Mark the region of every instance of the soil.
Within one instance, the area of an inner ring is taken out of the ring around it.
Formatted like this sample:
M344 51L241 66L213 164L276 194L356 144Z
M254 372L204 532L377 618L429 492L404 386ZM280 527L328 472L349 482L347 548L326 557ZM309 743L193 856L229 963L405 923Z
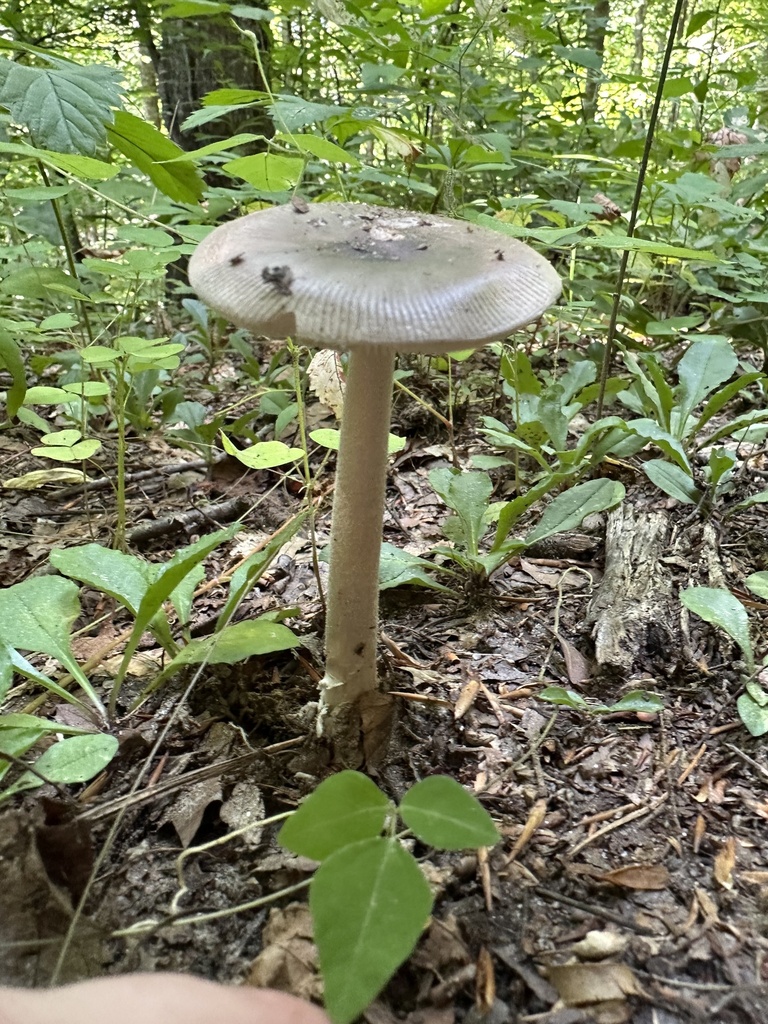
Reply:
M638 467L643 456L604 469L620 476L628 491L623 506L518 557L482 586L464 581L454 595L409 587L382 594L382 680L394 695L395 719L389 746L370 767L375 780L394 800L427 774L448 773L480 797L503 836L491 852L449 854L414 848L437 895L433 919L412 957L362 1018L369 1023L684 1024L766 1024L768 1010L768 750L740 723L735 702L743 687L738 651L724 634L682 610L677 594L688 584L727 585L748 605L757 655L768 648L768 610L739 586L746 574L768 569L768 529L759 505L730 517L727 498L709 516L655 492ZM305 899L314 865L279 848L274 827L253 828L262 819L293 809L329 770L307 739L322 661L322 618L308 533L304 529L280 554L238 613L240 619L278 608L295 610L287 621L303 641L300 650L176 677L135 713L126 710L158 665L150 636L137 657L137 676L121 695L120 752L106 773L84 787L34 789L0 807L0 983L30 985L133 970L179 970L226 981L267 984L320 1000L321 988ZM211 468L156 435L130 439L129 548L155 561L239 515L245 532L206 561L207 580L214 581L301 508L301 486L276 472L247 473L232 459L219 457ZM4 546L0 556L0 583L7 586L48 569L50 548L95 540L109 545L114 525L113 490L50 486L34 491L3 491ZM422 423L390 473L385 539L420 555L440 541L445 509L428 484L427 472L453 457L442 428L433 422L426 441ZM110 663L128 622L103 596L86 590L75 652L108 694ZM541 701L546 685L572 689L594 704L611 704L631 690L645 690L663 698L663 713L583 713ZM5 477L41 467L29 452L33 438L21 427L5 436ZM192 634L210 634L226 592L211 581L199 588ZM472 411L457 433L460 463L477 448ZM319 482L318 544L328 536L328 470ZM395 416L410 427L424 410L400 403ZM38 713L67 722L70 711L50 700ZM23 710L34 693L20 687L5 710ZM110 478L114 452L106 438L101 470ZM505 497L511 483L501 475L496 497ZM258 901L288 886L276 904Z

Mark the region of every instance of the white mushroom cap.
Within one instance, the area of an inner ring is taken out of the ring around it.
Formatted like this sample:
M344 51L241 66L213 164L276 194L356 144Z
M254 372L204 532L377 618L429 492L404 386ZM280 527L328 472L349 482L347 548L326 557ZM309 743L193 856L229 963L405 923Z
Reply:
M345 350L375 344L406 352L438 352L480 346L538 318L560 295L561 281L549 263L529 246L488 229L460 221L363 204L329 203L312 205L306 211L291 204L262 210L218 227L197 248L189 264L190 283L208 305L254 333L274 337L290 336L303 343Z

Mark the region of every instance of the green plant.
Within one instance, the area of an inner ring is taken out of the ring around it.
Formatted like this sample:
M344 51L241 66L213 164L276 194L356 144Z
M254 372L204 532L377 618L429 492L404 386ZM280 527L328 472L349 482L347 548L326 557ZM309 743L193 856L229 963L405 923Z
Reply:
M691 454L703 448L711 448L708 458L708 481L711 499L723 492L727 474L736 461L727 451L714 447L720 439L732 436L742 441L763 438L768 431L768 410L756 410L738 416L710 430L704 428L738 395L747 393L750 386L763 379L762 373L750 370L733 377L739 369L739 360L728 340L723 336L698 337L689 346L676 366L677 384L670 385L667 374L654 353L643 353L640 357L625 350L624 359L634 378L631 387L617 395L620 401L640 417L626 421L628 430L661 449L668 459L646 461L643 465L644 472L655 485L681 502L697 505L704 496L696 486Z
M685 607L706 621L723 629L740 647L746 668L744 679L745 691L737 700L737 708L742 721L752 736L758 737L768 733L768 694L758 680L765 680L765 667L759 673L759 678L755 678L756 664L747 613L743 605L730 591L718 588L700 587L690 587L681 592L681 600ZM745 582L759 597L768 598L768 573L753 573ZM763 664L768 667L768 657Z
M490 502L494 486L490 476L484 472L438 468L429 473L430 482L443 501L456 513L443 523L443 532L452 543L451 547L437 546L434 552L480 578L486 578L511 558L538 541L576 527L590 514L613 508L623 500L625 493L622 483L605 479L586 481L569 488L554 498L546 507L538 523L522 537L509 537L510 531L531 506L555 486L566 481L570 474L547 476L546 486L533 487L526 494L506 502ZM481 542L494 520L497 524L494 540L488 551L481 550Z
M407 835L438 849L452 850L494 845L500 834L485 809L451 777L431 776L412 786L396 808L369 778L355 771L344 771L323 781L282 827L277 840L290 851L322 862L310 884L310 906L324 983L326 1008L334 1024L350 1024L370 1003L412 951L429 918L433 903L431 889L414 855L401 842ZM397 815L407 825L407 833L397 834Z
M655 714L663 710L664 706L663 701L658 697L641 690L631 691L610 705L600 702L586 699L573 690L557 686L548 686L538 694L538 699L559 706L567 707L573 710L596 716L625 713L630 714L644 713Z
M300 527L305 516L299 514L276 533L265 547L253 554L232 573L228 596L211 636L190 640L187 629L195 590L203 575L202 561L217 547L232 538L240 527L234 526L205 537L179 551L166 563L148 563L137 557L93 544L52 551L50 561L67 579L57 576L34 577L0 592L0 701L7 695L15 673L72 704L102 728L115 717L118 698L142 635L149 630L165 653L167 662L133 703L134 707L185 666L207 663L233 663L255 656L296 647L299 639L280 621L281 613L267 613L254 620L230 624L234 612L283 545ZM71 651L71 627L81 613L79 590L73 579L107 595L128 612L134 620L120 664L109 684L108 708ZM18 758L51 731L50 724L30 716L0 715L0 751ZM45 653L57 661L83 692L83 699L68 691L65 680L58 682L38 669L20 652ZM95 760L114 747L92 741ZM171 606L184 643L176 638L166 603ZM50 780L63 782L61 761L53 764L59 773ZM25 776L24 789L36 784L33 776ZM10 767L0 758L0 779ZM18 730L7 734L4 749L2 729Z

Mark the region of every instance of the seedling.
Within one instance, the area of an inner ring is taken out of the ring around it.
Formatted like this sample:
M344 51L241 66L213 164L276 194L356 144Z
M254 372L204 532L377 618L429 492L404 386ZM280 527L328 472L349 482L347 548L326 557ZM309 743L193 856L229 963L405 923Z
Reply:
M752 736L758 737L768 733L768 694L755 677L756 665L747 613L742 603L729 591L720 588L690 587L681 592L681 599L686 608L706 621L723 629L740 647L748 673L744 679L745 691L737 700L737 707L743 723ZM756 573L747 578L746 583L759 597L768 598L768 573ZM765 676L762 670L759 677Z
M403 845L396 829L398 815L416 839L440 850L493 846L500 836L492 820L481 804L452 778L433 775L413 785L396 808L368 777L354 771L344 771L323 781L281 829L277 839L290 851L322 862L310 884L310 906L324 983L326 1009L334 1024L350 1024L377 995L414 948L434 906L432 892L416 859Z

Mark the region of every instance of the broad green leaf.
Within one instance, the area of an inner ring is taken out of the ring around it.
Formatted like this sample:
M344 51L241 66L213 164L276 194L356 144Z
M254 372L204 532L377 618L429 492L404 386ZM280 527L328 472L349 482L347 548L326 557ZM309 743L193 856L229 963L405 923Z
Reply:
M753 383L764 378L763 374L758 371L754 371L741 375L721 388L708 399L691 433L695 436L702 428L709 421L734 397ZM711 443L709 438L704 443Z
M360 166L360 161L356 155L344 149L321 136L298 133L276 135L274 141L293 146L300 152L315 156L319 159L334 164L347 164L353 166Z
M757 572L748 576L745 580L745 584L754 594L763 599L768 600L768 572Z
M304 454L301 448L291 448L281 441L272 441L258 442L251 447L243 450L237 448L222 431L220 435L225 451L249 468L259 470L269 469L298 461Z
M0 153L13 155L27 161L39 161L46 165L74 176L95 180L106 180L115 176L119 172L119 168L90 157L57 152L38 148L24 144L0 142Z
M310 432L309 437L318 444L330 450L338 451L340 446L340 430L333 428L319 428ZM388 453L393 454L404 449L407 443L407 439L390 433L388 436Z
M417 863L396 839L370 838L338 849L323 861L312 881L309 902L324 983L326 1008L334 1024L350 1024L376 996L397 969L412 952L429 918L433 902L430 889Z
M250 156L239 157L224 164L222 169L232 175L241 178L260 191L277 192L293 188L297 185L303 173L304 167L304 159L269 153L262 153Z
M215 2L215 0L177 0L173 0L161 9L161 17L165 19L176 18L192 18L210 16L229 12L229 4Z
M218 546L233 538L241 528L239 523L201 538L196 542L177 552L170 561L163 566L154 582L148 589L138 609L135 622L114 684L110 704L111 710L114 710L121 685L142 636L163 604L187 575Z
M487 473L476 471L463 472L447 468L439 468L429 472L429 479L432 486L449 508L455 511L461 524L466 552L471 555L477 555L479 548L479 542L488 527L485 514L494 485Z
M682 503L696 505L702 500L702 494L695 486L691 477L688 473L677 465L663 460L649 460L643 464L643 469L649 479L661 490Z
M538 524L526 537L526 541L529 545L548 537L578 527L588 514L609 510L619 504L625 496L625 487L619 482L606 479L585 481L570 488L553 499L546 508Z
M163 671L164 676L184 665L205 663L210 664L232 664L250 657L263 655L300 646L299 638L287 627L264 618L260 618L225 626L210 636L192 640L172 659Z
M718 341L713 339L693 341L679 362L677 369L679 385L676 391L679 403L679 412L680 422L684 424L695 408L719 385L730 378L738 367L738 357L727 340Z
M9 418L14 417L23 403L26 392L26 381L23 360L18 344L7 331L0 329L0 366L6 369L11 377L11 384L6 393L6 413Z
M652 441L682 469L692 475L692 470L686 453L679 439L658 425L654 420L647 418L639 418L628 421L626 426L629 431L648 441Z
M35 67L0 58L0 103L8 108L13 120L27 128L36 145L63 153L90 154L105 140L105 124L112 120L113 110L121 101L120 73L114 68L99 65L79 66L56 57L46 56L48 67Z
M53 550L49 556L50 562L62 573L108 595L135 615L150 585L155 577L158 567L143 561L137 557L93 543L84 546Z
M681 600L685 607L706 621L723 629L739 646L750 671L754 666L754 657L750 634L747 612L739 600L728 591L720 588L690 587L680 593Z
M44 186L44 185L24 187L25 188L10 188L5 190L5 194L12 198L23 200L28 202L43 201L50 201L56 199L62 198L73 190L73 185L68 184L66 185Z
M0 668L3 673L3 678L7 681L9 665L11 671L37 684L63 700L79 708L87 715L91 715L91 709L75 696L38 670L10 644L0 637Z
M756 504L763 504L768 503L768 490L759 492L737 503L729 512L733 512L751 507Z
M344 846L381 835L391 805L389 799L367 776L355 771L345 770L324 780L303 802L282 827L277 838L281 845L292 852L320 861Z
M768 733L768 704L756 701L748 692L740 696L737 701L737 707L741 720L751 735L758 738Z
M452 592L449 588L437 582L430 573L434 573L436 567L428 561L411 554L390 543L383 543L379 567L379 589L384 590L402 586L420 586L446 593Z
M420 840L438 849L456 850L494 845L499 840L499 833L490 816L475 797L466 791L457 781L450 777L436 775L425 778L410 788L399 805L398 812L405 823Z
M92 778L105 768L114 757L118 749L118 740L113 736L97 734L87 734L61 740L42 754L33 767L48 780L61 784L73 784L85 782ZM1 795L3 799L22 790L36 787L42 785L41 778L27 771Z
M101 447L101 443L97 438L81 439L80 431L72 428L44 435L41 439L43 446L32 448L31 454L48 458L63 462L72 462L85 460L93 456Z
M592 714L598 711L607 711L607 706L603 704L591 704L573 690L557 686L548 686L538 694L540 700L557 705Z
M607 710L611 713L627 712L634 713L658 713L664 709L664 704L661 698L643 691L629 691L620 700L611 705Z
M183 150L152 125L124 111L116 111L114 123L108 130L109 141L138 168L144 172L164 195L176 202L195 204L202 198L204 182L193 162L183 160Z
M100 699L75 660L70 647L71 626L80 613L78 587L70 581L53 576L31 578L0 592L0 641L12 649L48 654L58 660L77 681L99 712L103 713L104 709Z

